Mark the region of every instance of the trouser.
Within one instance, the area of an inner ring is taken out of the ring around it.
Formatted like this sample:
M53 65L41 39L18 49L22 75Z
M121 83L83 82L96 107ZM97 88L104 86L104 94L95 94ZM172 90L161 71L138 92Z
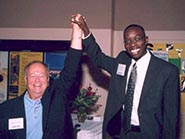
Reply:
M111 138L114 139L141 139L141 135L140 128L138 126L134 126L132 125L130 130L126 133L125 133L122 128L120 135L115 135Z

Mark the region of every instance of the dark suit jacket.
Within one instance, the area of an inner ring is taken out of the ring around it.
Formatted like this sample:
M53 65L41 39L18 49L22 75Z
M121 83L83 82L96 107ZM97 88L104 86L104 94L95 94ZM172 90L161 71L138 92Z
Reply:
M179 76L179 72L177 67L165 61L158 58L151 54L151 58L147 72L142 90L139 104L138 113L141 131L142 137L144 139L175 139L177 136L178 129L179 111L180 97ZM93 63L97 66L107 71L111 74L111 78L104 118L103 129L103 138L105 139L106 132L113 136L115 134L119 134L122 126L122 116L121 116L123 112L122 107L124 103L125 99L125 91L127 76L128 69L130 65L131 61L131 57L124 51L120 52L120 53L116 58L112 58L104 54L96 42L92 34L87 39L83 40L83 45L88 55ZM121 64L126 65L125 74L123 75L118 75L117 73L118 65Z
M46 90L41 100L43 108L43 139L73 139L73 127L70 113L69 108L67 96L68 91L74 82L75 82L77 70L79 69L79 64L81 55L81 51L70 48L70 49L67 56L64 68L61 73L60 80L55 80L51 81L49 86ZM25 93L19 97L11 100L9 100L0 105L0 138L7 139L5 138L12 139L25 139L26 137L26 121L24 105L24 95ZM22 118L20 117L24 118L24 129L14 130L8 130L8 119L15 118Z

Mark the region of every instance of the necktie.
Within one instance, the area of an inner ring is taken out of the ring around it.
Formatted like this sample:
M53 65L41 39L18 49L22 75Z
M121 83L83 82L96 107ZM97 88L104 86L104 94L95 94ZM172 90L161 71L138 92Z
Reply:
M133 66L132 70L130 75L128 84L127 89L125 104L124 116L123 127L125 132L126 132L130 129L131 125L131 116L133 101L133 95L134 93L136 80L137 74L136 67L137 69L136 62Z

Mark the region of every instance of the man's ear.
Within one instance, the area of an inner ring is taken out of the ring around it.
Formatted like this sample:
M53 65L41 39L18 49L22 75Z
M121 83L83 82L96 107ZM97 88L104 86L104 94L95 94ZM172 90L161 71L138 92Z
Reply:
M26 76L24 76L24 80L27 85L27 80Z
M149 39L147 35L145 38L146 44L149 42Z
M50 80L50 73L51 72L47 71L47 77L48 83Z

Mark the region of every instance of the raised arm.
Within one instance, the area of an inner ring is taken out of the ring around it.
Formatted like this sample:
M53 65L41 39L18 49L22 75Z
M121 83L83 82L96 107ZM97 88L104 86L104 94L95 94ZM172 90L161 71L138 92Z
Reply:
M78 71L79 71L80 65L80 61L82 53L82 30L78 25L71 22L72 28L71 40L71 44L65 61L64 68L61 72L60 78L62 82L62 83L66 89L70 89L71 86L75 83ZM77 19L78 21L78 17L76 17Z
M82 29L83 33L83 40L82 42L83 46L83 50L85 50L88 55L88 56L93 63L97 66L105 70L111 74L113 71L113 64L115 63L114 59L104 53L103 52L98 44L95 39L93 35L90 31L88 25L87 25L85 17L79 14L77 14L72 16L72 23L76 24L77 25Z
M82 50L82 36L83 32L81 28L74 22L78 21L81 17L79 14L75 16L72 16L71 23L72 27L71 42L71 48L75 49Z
M72 22L73 24L77 24L82 30L84 34L84 37L87 37L90 33L90 31L88 25L87 25L85 17L84 17L80 14L75 14L77 15L73 15L72 18Z

